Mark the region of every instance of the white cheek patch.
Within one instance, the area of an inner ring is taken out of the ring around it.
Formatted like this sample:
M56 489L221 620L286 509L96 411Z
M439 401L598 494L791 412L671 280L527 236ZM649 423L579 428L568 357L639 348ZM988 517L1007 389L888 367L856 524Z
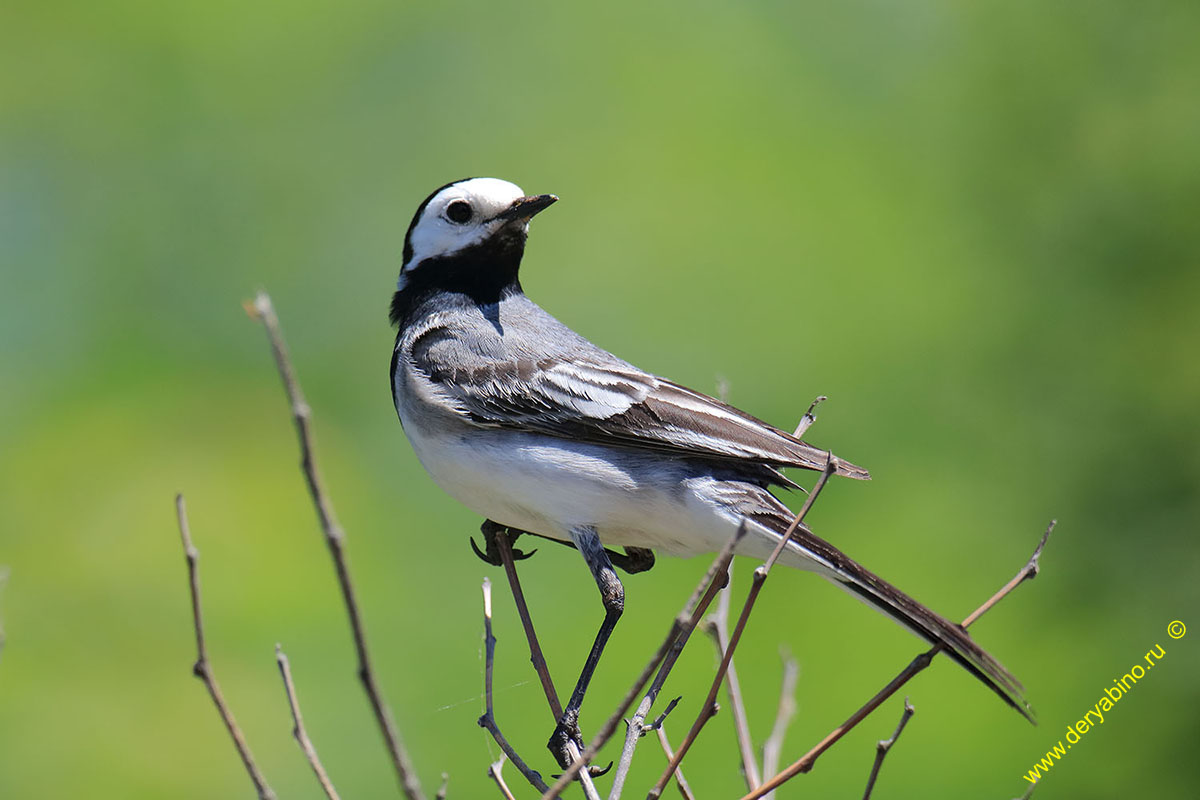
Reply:
M413 255L409 266L414 265L425 259L452 254L483 241L491 234L494 226L480 223L457 226L440 218L437 212L431 209L413 233L411 240Z
M523 196L521 188L507 181L490 178L474 178L445 188L429 201L419 221L410 234L412 256L406 267L412 267L427 259L450 255L483 241L493 234L500 224L483 222L495 216L511 206L514 201ZM470 203L474 213L473 220L463 225L453 223L443 216L444 210L457 199ZM407 282L403 271L399 278L397 288L402 289Z

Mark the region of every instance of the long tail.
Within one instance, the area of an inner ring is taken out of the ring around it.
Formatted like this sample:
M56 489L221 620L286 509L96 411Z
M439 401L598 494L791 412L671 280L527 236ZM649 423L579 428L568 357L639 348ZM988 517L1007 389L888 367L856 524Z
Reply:
M817 572L863 601L879 610L930 643L943 645L946 654L974 675L1029 721L1036 724L1033 711L1023 696L1023 687L1011 673L974 641L963 627L942 617L862 566L802 525L792 534L792 542L781 555L780 561L791 566ZM771 496L773 508L749 515L754 522L758 522L778 536L783 536L793 517L782 503Z

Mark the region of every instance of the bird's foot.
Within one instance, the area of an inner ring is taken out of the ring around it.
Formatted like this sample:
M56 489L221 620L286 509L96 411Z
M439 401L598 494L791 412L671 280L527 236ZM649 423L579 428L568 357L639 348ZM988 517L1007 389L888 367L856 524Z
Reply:
M546 745L562 769L567 769L574 761L571 744L574 743L577 753L583 753L586 749L583 743L580 729L577 720L577 715L568 710L558 724ZM607 773L613 767L611 762L608 766L601 768L594 765L589 765L588 770L592 778L599 777Z
M569 746L573 741L581 753L585 749L577 719L577 714L573 713L568 709L560 720L547 743L547 747L558 763L561 768L566 769L574 761Z
M509 543L514 561L524 560L532 556L536 550L526 553L511 546L524 531L507 528L490 520L486 520L481 526L485 549L481 550L472 537L469 538L470 545L475 554L483 561L493 566L502 566L503 562L499 551L498 537L503 536L509 537Z
M629 574L634 574L647 571L655 565L655 556L652 549L626 546L624 555L610 550L605 549L612 564Z
M481 526L485 547L481 550L472 537L469 539L472 550L481 560L493 566L502 566L497 540L498 536L509 536L510 546L522 535L536 536L575 549L575 545L571 542L551 538L542 535L500 525L487 519ZM626 546L623 554L607 548L605 552L614 566L629 574L634 574L650 570L655 564L655 556L652 549ZM514 561L526 560L536 553L537 549L526 552L512 548Z

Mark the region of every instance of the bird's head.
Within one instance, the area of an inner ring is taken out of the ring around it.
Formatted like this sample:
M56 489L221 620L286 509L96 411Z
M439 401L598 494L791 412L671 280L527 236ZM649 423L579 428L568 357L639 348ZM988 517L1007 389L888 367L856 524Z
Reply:
M549 194L527 196L516 184L493 178L469 178L440 187L418 207L406 235L402 267L398 288L403 288L408 274L419 268L437 269L436 262L454 259L459 256L474 259L493 255L497 260L515 255L518 261L527 235L529 219L559 199Z

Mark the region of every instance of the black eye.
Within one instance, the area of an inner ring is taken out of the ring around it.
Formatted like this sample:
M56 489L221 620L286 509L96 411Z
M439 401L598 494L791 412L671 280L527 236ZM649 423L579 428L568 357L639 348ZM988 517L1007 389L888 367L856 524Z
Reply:
M448 219L457 224L464 224L470 220L473 214L471 206L466 201L458 200L451 203L446 210L446 215Z

